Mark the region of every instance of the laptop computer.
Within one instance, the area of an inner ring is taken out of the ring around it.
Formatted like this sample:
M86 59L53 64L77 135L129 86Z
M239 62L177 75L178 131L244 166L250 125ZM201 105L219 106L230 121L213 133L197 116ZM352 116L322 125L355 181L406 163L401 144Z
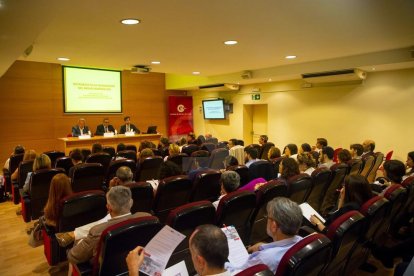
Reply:
M149 126L146 133L149 134L156 134L157 132L157 126Z

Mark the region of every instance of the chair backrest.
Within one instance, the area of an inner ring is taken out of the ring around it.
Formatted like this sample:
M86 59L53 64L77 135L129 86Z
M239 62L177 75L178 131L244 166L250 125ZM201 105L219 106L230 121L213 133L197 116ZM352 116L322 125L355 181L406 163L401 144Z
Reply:
M234 275L237 276L271 276L275 275L271 272L267 266L263 264L258 264L253 266L252 266L243 270L236 274Z
M220 141L219 143L218 141L217 148L226 148L227 150L228 141Z
M359 174L359 173L363 168L364 164L363 159L352 159L348 161L349 170L348 175L355 175Z
M248 239L248 231L250 224L250 219L251 215L255 208L256 204L256 197L254 193L249 191L235 191L224 196L220 201L217 209L216 216L216 225L220 227L224 225L231 225L235 227L244 243L246 243Z
M302 275L318 275L327 264L330 258L332 248L332 244L329 238L321 234L313 234L305 237L294 245L285 253L280 261L275 274L279 276Z
M39 218L43 213L43 208L45 207L49 194L50 184L52 179L56 174L60 173L64 173L64 170L59 168L55 168L51 169L42 169L32 173L29 185L30 204L31 210L31 219L34 220Z
M94 265L93 272L94 275L117 275L128 272L128 269L125 260L129 252L139 245L143 247L161 230L163 226L156 217L150 216L145 217L132 218L110 226L103 231L100 238L97 249L97 254L93 261Z
M163 162L163 161L162 157L158 156L153 156L155 157L148 157L146 158L137 166L136 177L135 176L136 181L145 181L155 179L159 179L159 177L160 167Z
M381 234L378 230L381 226L383 224L383 220L386 216L388 211L389 201L381 196L375 196L369 200L362 205L359 211L366 217L366 230L364 231L365 235L367 241L372 241L376 240L377 234Z
M47 151L43 153L45 154L49 157L51 161L52 167L57 167L55 166L56 164L56 160L57 158L65 156L65 153L61 151L57 151L53 150L54 151Z
M339 195L337 191L338 189L342 188L343 182L346 175L348 171L348 165L343 163L339 164L335 164L330 168L331 172L331 179L323 199L321 206L320 211L324 216L336 206Z
M192 189L190 197L190 202L196 201L205 200L213 201L217 199L220 194L220 182L221 172L217 171L213 171L209 170L204 172L198 173L193 182Z
M124 166L129 167L134 175L135 177L136 169L136 164L133 160L129 159L122 159L118 160L115 160L111 161L106 172L105 181L106 184L108 184L111 179L115 176L116 176L116 172L120 167Z
M260 160L253 163L249 166L249 181L253 180L254 179L262 177L263 178L267 180L265 181L269 181L276 178L276 173L271 162L264 160Z
M105 152L98 152L100 153L95 153L90 155L87 157L85 162L88 163L98 163L102 165L104 169L105 173L106 172L112 159L111 155Z
M180 154L174 156L170 156L169 155L168 160L173 162L178 165L181 169L183 172L183 158L188 157L188 155L184 153L180 153Z
M268 160L272 163L274 172L276 176L278 175L279 171L280 164L281 162L285 157L279 157L271 160Z
M92 222L96 221L105 217L107 213L105 193L102 191L94 190L92 191L86 191L73 194L62 199L60 203L60 212L56 232L66 232L73 231L77 227L85 225Z
M136 152L132 150L122 150L124 151L120 151L116 153L116 157L122 157L128 159L134 160L134 162L137 162L137 159Z
M91 150L87 148L82 148L81 151L83 158L83 160L87 160L85 159L91 154Z
M131 144L127 145L125 145L125 149L127 150L131 150L135 152L136 154L137 152L137 147L135 145Z
M203 143L200 147L201 150L205 150L210 152L210 153L215 149L217 148L217 145L212 143Z
M212 151L210 157L208 167L212 169L224 169L224 162L225 158L229 155L229 151L227 149L221 148L217 148Z
M384 194L384 197L390 201L390 208L389 213L387 217L389 220L388 224L393 226L393 223L398 216L405 204L407 197L407 190L399 184L394 184L387 188L387 189Z
M103 148L103 152L105 152L109 154L110 154L110 155L113 159L116 155L116 151L114 147L110 146L104 146Z
M105 171L102 164L96 163L84 163L78 165L74 167L72 182L72 190L75 192L90 190L101 190L102 188L105 175Z
M312 180L312 188L310 193L307 199L307 202L317 211L319 211L325 193L330 183L331 177L331 170L324 168L317 168L316 170L312 172L311 176Z
M27 161L22 161L19 165L19 172L18 179L19 189L22 189L25 183L26 178L28 173L33 171L33 166L34 160L25 160Z
M384 154L380 152L376 152L378 153L375 153L375 161L370 170L367 176L367 179L369 183L373 183L374 182L376 177L377 171L383 162L384 160Z
M184 145L182 148L181 152L187 154L187 156L191 156L191 154L195 151L199 150L199 147L198 146L194 144L189 144L191 145Z
M231 170L236 172L239 174L240 178L240 187L242 187L248 183L249 181L249 168L248 168L244 165L237 165L229 167L228 166L227 170Z
M254 244L258 242L263 241L268 237L266 230L267 219L265 218L266 212L267 203L276 197L287 197L287 187L284 182L282 182L276 179L277 180L272 180L261 186L257 189L256 194L256 205L254 210L252 214L250 224L251 224L250 243L248 244Z
M269 160L268 155L268 153L271 147L275 146L274 143L270 142L265 143L263 146L262 146L259 158L265 160Z
M343 149L341 148L336 148L334 151L333 162L338 163L338 153Z
M414 212L414 176L411 176L407 178L400 184L407 189L407 193L408 193L405 207L405 211L410 214Z
M218 139L215 137L210 137L212 138L207 138L205 141L205 143L212 143L216 145L218 144Z
M151 212L154 199L154 193L153 188L151 184L147 182L135 182L131 183L123 184L123 186L129 187L131 191L133 201L133 205L131 208L131 213L140 212Z
M22 154L14 154L10 156L9 167L9 171L11 175L18 167L20 163L21 162L23 161L24 153L20 153Z
M288 197L293 201L299 204L300 204L306 201L311 191L312 185L312 178L307 174L299 174L288 179L288 184L287 182L288 190Z
M63 168L68 176L69 172L69 171L72 166L73 168L73 163L70 157L66 156L62 157L60 157L56 159L55 166L57 168Z
M161 156L161 157L165 156L164 151L163 151L159 149L152 148L151 150L153 151L155 157L156 156Z
M364 165L360 173L361 176L367 177L371 169L374 164L375 160L375 157L371 155L364 157Z
M165 221L167 217L169 212L173 209L189 202L189 198L192 186L191 180L185 175L180 175L167 178L161 180L157 188L154 201L153 208L152 208L156 216L159 217L161 222Z
M390 151L386 154L385 159L386 161L391 160L393 153L392 149L391 151Z

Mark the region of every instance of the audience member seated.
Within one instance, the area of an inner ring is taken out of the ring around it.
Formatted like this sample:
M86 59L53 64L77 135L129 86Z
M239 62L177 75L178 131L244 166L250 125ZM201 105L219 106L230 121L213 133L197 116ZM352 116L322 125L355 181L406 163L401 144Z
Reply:
M224 171L226 170L230 167L239 165L237 158L233 157L235 156L227 155L229 156L226 156L223 162L224 162L224 167L226 168L221 171Z
M363 203L367 201L373 196L370 185L368 183L365 177L358 175L351 175L346 177L344 183L344 187L341 189L339 199L338 198L337 210L329 214L324 224L314 215L311 216L311 223L316 227L318 231L323 231L336 219L342 215L352 210L359 210Z
M189 134L188 132L186 139L186 143L187 145L194 144L198 146L202 145L201 144L201 140L200 142L196 137L194 133L190 132Z
M89 130L88 126L84 125L86 124L86 120L84 118L80 118L78 121L77 125L72 127L72 136L74 137L83 136L81 135L86 135L90 134L90 130Z
M51 161L49 157L45 154L39 154L34 160L33 167L33 171L28 173L26 179L25 183L22 190L23 193L27 193L29 189L29 185L32 173L42 169L50 169L51 167Z
M281 157L281 153L280 149L274 146L273 146L269 149L268 156L269 161L274 161L276 159Z
M245 166L248 167L255 162L259 161L261 159L258 159L258 154L257 150L254 147L248 146L244 148L245 156Z
M298 151L299 155L301 153L310 153L312 150L311 146L307 143L303 143L299 148Z
M300 174L299 166L297 162L292 158L283 158L280 164L279 169L279 175L278 179L284 181L286 184L288 179L299 174Z
M138 159L139 163L142 163L146 158L150 157L154 157L154 155L153 151L149 148L146 148L144 149L137 154Z
M92 146L91 154L103 152L103 149L102 144L98 143L94 143Z
M85 262L91 260L97 252L97 246L99 242L101 234L106 228L110 226L128 219L145 216L149 216L151 214L140 212L131 215L130 210L133 203L130 189L123 186L115 186L109 190L109 191L106 195L108 211L111 217L107 222L96 225L89 230L88 236L75 244L68 252L68 259L70 263L75 264Z
M260 146L262 147L266 144L268 140L268 136L266 135L260 135L259 139L258 141Z
M120 143L117 145L116 152L118 152L126 150L126 145L124 143Z
M240 165L243 165L245 160L244 148L243 145L241 145L237 139L234 138L229 140L227 145L229 150L229 155L235 157Z
M191 159L190 170L188 174L189 179L193 182L198 173L213 170L208 167L208 162L209 160L207 151L199 150L200 151L196 151L192 154Z
M268 202L267 207L267 234L273 239L273 243L258 243L248 248L249 253L251 253L246 263L240 266L235 266L230 263L226 263L225 267L233 274L238 271L242 270L257 264L264 264L268 266L271 271L275 273L282 257L290 248L303 238L297 235L297 234L302 222L302 212L298 204L287 198L281 197L277 197Z
M414 176L414 151L412 151L408 153L406 163L406 172L402 179L403 180L411 176Z
M48 226L56 227L59 218L60 204L61 199L72 194L72 190L70 180L64 173L60 173L55 175L52 179L50 184L49 195L48 199L44 208L44 212L45 222Z
M170 158L174 156L176 156L180 154L180 147L178 145L174 144L170 144L168 147L168 154L169 155L165 156L164 161L166 161Z
M110 180L109 184L109 188L113 188L112 187L133 182L133 174L130 168L126 166L121 166L123 167L118 168L116 172L116 176Z
M29 150L25 152L24 153L23 161L35 160L34 159L36 158L36 152L33 150ZM18 168L12 173L11 177L11 181L16 181L18 180L19 172L19 168Z
M364 151L362 155L362 158L365 158L369 156L374 156L375 158L374 148L375 150L375 142L372 140L366 140L362 143Z
M221 174L220 180L221 184L220 196L217 200L213 202L214 207L217 209L217 208L222 197L223 197L227 194L237 190L240 184L240 177L237 172L231 171L226 171Z
M317 138L316 145L312 147L312 150L317 152L320 153L320 152L323 148L324 147L328 146L328 142L327 139L323 138Z
M352 157L350 151L346 149L343 149L339 151L338 156L338 160L339 162L337 163L346 164L352 159Z
M404 163L398 160L388 160L386 161L385 161L383 166L384 170L384 177L376 181L372 186L373 189L377 192L381 192L380 195L384 195L387 189L392 185L397 184L401 184L403 176L405 175L405 167Z
M300 173L307 173L310 177L312 173L315 169L316 164L311 153L309 152L305 152L297 155L297 160L299 168Z
M323 148L320 154L320 156L318 168L324 167L330 169L330 167L334 165L335 164L333 160L334 154L334 149L331 147L327 146Z
M222 230L216 226L205 224L197 227L190 237L189 240L189 247L192 261L196 271L199 276L213 275L222 276L230 276L230 273L225 269L224 265L228 258L229 252L228 244L226 236ZM126 260L129 272L129 275L138 275L140 266L143 264L145 252L143 247L138 246L128 254Z
M160 167L159 179L161 180L168 177L180 175L182 174L182 168L180 168L176 163L167 160L167 161L162 163Z
M164 157L168 156L169 152L169 149L170 143L167 137L161 137L160 140L160 142L157 148L161 153L162 155L162 157Z
M289 157L294 159L295 161L297 157L298 150L297 146L294 144L289 144L285 146L284 151L283 153L284 157Z
M82 154L81 150L78 148L75 149L71 151L73 152L70 153L70 157L72 161L73 165L69 170L69 172L68 176L71 178L73 178L73 174L76 166L83 163L84 156Z
M358 160L362 158L362 156L364 149L362 145L360 144L351 144L350 149L350 151L352 159L354 159Z
M17 145L14 149L14 151L10 154L13 155L17 154L21 154L25 153L25 150L23 146L19 145ZM5 163L3 167L3 171L7 171L9 170L10 158L8 158ZM10 173L12 173L11 171Z

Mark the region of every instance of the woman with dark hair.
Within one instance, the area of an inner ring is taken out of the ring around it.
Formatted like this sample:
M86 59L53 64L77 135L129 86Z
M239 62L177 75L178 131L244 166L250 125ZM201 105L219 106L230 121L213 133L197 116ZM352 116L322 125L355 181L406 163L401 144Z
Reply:
M382 189L384 189L380 195L383 195L389 187L395 184L401 184L403 176L404 176L406 171L404 163L398 160L389 160L385 161L383 166L384 170L384 176L383 180L375 183L372 185L379 184L380 184Z
M297 158L298 166L299 164L299 169L301 173L305 173L309 175L310 176L315 169L316 165L316 163L313 157L309 152L304 152L306 153L302 153L298 154Z
M281 157L281 154L280 149L274 146L273 146L269 149L268 153L268 157L269 161L271 161Z
M414 176L414 151L412 151L408 153L406 163L406 172L404 176L403 175L403 180L411 176Z
M46 224L50 226L55 227L59 218L59 212L60 200L67 196L73 194L72 190L70 180L63 172L54 176L51 181L48 200L44 209L44 215Z
M289 157L294 159L295 161L297 157L298 150L297 146L294 144L289 144L285 146L284 151L283 153L285 157Z
M289 178L294 176L300 174L299 166L297 162L292 158L283 158L279 166L279 175L278 179L279 179L286 182L287 184L287 181Z
M343 149L339 151L338 156L339 163L346 163L352 159L352 157L350 151L346 149Z
M322 223L318 217L314 215L311 216L310 220L313 225L316 226L319 231L323 231L337 218L351 210L359 210L361 206L373 196L370 186L366 178L360 175L350 175L345 178L344 186L341 190L338 202L338 209L334 212L328 215L326 219L325 223Z
M304 143L300 146L299 151L299 153L304 153L311 152L312 150L310 144L306 143Z

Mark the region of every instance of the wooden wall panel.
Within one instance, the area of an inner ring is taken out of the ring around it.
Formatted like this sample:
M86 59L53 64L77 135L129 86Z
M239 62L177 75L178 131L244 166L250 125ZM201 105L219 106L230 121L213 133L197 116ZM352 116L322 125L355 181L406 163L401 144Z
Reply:
M78 118L82 117L86 119L88 125L94 133L96 126L102 122L103 117L108 117L113 125L119 130L120 126L123 122L123 116L130 115L132 121L141 131L145 131L149 125L157 125L160 133L167 133L167 99L169 95L184 95L185 91L165 91L165 75L161 73L139 74L132 74L128 71L122 72L123 106L123 114L112 114L76 115L63 113L62 70L60 64L54 64L34 62L16 61L0 79L0 124L2 128L0 136L0 165L6 160L16 144L22 144L28 149L34 149L38 152L60 148L56 138L64 137L71 132L71 127L77 123Z

